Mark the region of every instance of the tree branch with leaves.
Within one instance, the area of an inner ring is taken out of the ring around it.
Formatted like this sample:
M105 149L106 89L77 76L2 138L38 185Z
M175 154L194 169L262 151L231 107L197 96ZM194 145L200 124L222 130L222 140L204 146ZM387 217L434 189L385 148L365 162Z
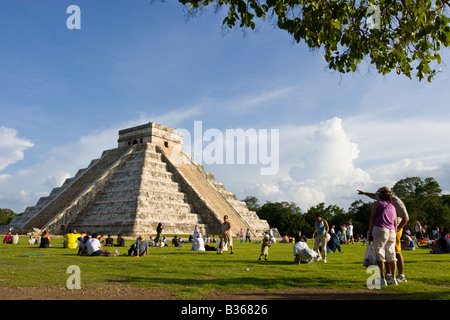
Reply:
M365 60L376 68L378 72L384 75L393 72L421 80L426 79L431 82L440 69L442 48L449 46L450 36L450 20L448 16L449 2L444 0L322 0L179 0L191 14L204 10L210 5L214 5L217 13L219 8L227 8L227 13L222 24L229 28L246 28L255 29L257 22L271 18L276 20L278 28L291 34L297 43L304 42L311 50L323 49L324 53L323 57L328 64L328 68L342 73L355 72L361 62Z

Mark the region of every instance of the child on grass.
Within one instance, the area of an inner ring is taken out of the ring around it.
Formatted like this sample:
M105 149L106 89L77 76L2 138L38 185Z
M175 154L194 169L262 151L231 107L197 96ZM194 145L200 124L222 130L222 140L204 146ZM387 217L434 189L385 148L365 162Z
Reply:
M270 238L269 235L265 235L263 239L261 248L261 252L260 256L258 260L259 260L259 262L264 255L266 262L267 260L268 255L269 251L269 247L271 246Z

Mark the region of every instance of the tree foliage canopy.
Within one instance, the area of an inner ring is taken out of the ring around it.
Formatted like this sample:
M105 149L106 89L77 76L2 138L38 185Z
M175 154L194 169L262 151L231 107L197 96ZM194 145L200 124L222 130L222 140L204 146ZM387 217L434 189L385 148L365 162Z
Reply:
M270 226L278 229L281 235L294 235L300 231L309 238L313 234L314 228L314 216L318 211L324 219L328 221L330 228L334 225L337 233L343 225L352 222L354 229L354 234L360 234L365 235L368 229L373 204L373 200L359 199L354 201L347 211L336 205L327 205L323 203L310 207L305 213L293 202L266 202L263 206L259 206L257 197L251 196L242 200L252 206L251 210L256 212L261 219L267 220ZM433 228L437 227L449 233L450 221L450 195L441 195L442 191L437 181L433 178L408 177L395 183L391 190L405 203L410 219L408 223L404 229L414 230L415 221L419 220L423 226L427 225Z
M378 72L384 75L393 71L411 78L426 79L431 82L438 71L437 67L441 62L440 50L444 47L449 47L450 35L449 19L447 11L450 5L448 0L278 0L178 0L193 14L213 4L217 12L221 8L226 8L227 12L222 25L232 28L238 27L255 29L257 20L274 19L278 28L291 34L297 43L304 41L310 49L324 49L324 57L330 69L344 73L357 71L359 63L365 59L376 68Z
M16 214L13 210L5 208L0 208L0 225L5 225L9 224L13 217L17 215Z

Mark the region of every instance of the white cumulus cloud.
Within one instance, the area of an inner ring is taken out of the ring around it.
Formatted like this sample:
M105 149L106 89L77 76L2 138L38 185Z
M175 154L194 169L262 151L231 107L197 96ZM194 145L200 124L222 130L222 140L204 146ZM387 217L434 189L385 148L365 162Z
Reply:
M359 150L357 144L351 142L342 125L342 120L338 118L334 118L320 123L315 131L313 136L310 141L311 149L308 154L304 157L302 167L291 167L290 174L293 180L298 182L303 181L310 180L332 186L339 185L345 185L359 183L366 183L370 181L370 177L368 173L359 168L355 168L354 161L359 157Z
M0 170L4 169L9 165L21 160L24 158L24 151L29 148L33 147L35 145L33 143L25 139L18 137L18 133L16 129L9 128L2 126L0 129Z
M304 127L292 128L281 132L281 140L284 145L280 146L282 162L290 170L282 170L279 175L273 177L269 180L261 181L252 185L241 188L241 194L254 195L260 199L266 199L270 201L293 201L305 210L322 202L329 204L348 205L355 197L357 189L370 184L372 180L368 172L360 168L355 164L359 156L359 147L344 130L343 123L340 118L333 118L313 126L309 125Z

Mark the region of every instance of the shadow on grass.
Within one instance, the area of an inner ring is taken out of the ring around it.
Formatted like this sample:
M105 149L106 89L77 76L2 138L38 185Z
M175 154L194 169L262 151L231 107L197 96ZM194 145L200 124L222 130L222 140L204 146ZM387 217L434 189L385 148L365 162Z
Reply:
M115 276L114 278L106 280L108 282L123 283L145 287L156 287L167 288L171 287L180 288L198 288L208 290L235 290L240 288L253 289L280 289L284 288L288 289L299 288L322 288L331 289L339 287L337 281L331 281L326 277L319 276L314 278L308 277L304 277L300 274L292 274L292 277L288 276L276 277L278 276L268 276L264 278L249 275L243 276L229 276L199 275L195 277L183 275L178 276L175 274L171 277L151 273L147 276L126 275ZM356 279L348 279L346 282L349 288L358 288L362 289L366 288L364 283Z
M408 293L388 292L381 290L370 290L362 285L360 287L347 290L341 288L337 289L332 286L324 286L324 278L312 279L304 279L300 278L292 279L264 279L253 277L242 277L211 279L173 278L162 277L152 279L145 277L128 276L122 279L110 279L108 282L122 285L138 283L140 287L162 289L166 289L170 288L174 296L184 297L187 299L193 299L217 300L221 299L240 300L300 300L304 299L313 300L388 300L407 299L415 296ZM359 281L348 281L354 283Z

